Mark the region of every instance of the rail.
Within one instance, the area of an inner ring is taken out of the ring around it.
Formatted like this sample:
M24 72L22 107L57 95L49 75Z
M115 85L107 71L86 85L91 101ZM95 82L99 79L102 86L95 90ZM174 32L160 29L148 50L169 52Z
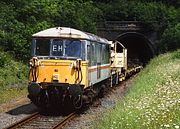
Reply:
M77 114L74 112L70 114L66 117L60 122L51 129L59 129L63 128L64 125L71 120L76 117Z
M3 129L13 129L18 128L30 121L31 121L36 118L40 115L38 112L36 112L31 115L13 124Z
M59 129L63 128L63 126L78 115L76 114L78 113L74 112L66 116L49 116L41 115L41 114L37 112L33 114L13 124L8 127L4 128L5 129L17 129L21 128L26 129L33 128L50 129Z

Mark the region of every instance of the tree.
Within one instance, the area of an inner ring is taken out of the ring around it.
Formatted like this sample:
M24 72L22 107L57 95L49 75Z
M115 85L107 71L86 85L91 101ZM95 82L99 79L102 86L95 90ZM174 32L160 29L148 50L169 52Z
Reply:
M174 26L169 26L164 32L162 36L162 38L160 43L159 48L161 52L173 51L179 48L180 48L180 23L179 23Z

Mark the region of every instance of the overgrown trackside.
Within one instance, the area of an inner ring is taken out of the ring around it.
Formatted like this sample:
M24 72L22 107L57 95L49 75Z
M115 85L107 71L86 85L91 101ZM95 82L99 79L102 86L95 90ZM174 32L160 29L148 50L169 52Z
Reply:
M167 127L176 128L180 128L180 88L180 50L172 53L168 53L164 55L161 55L152 60L148 66L141 72L135 81L134 86L130 90L127 96L121 101L119 103L114 109L109 111L103 118L97 128L132 128L163 128Z
M0 52L0 103L2 103L12 99L13 98L21 95L26 93L27 78L28 72L28 67L22 63L16 61L12 59L12 58L9 54L4 52Z

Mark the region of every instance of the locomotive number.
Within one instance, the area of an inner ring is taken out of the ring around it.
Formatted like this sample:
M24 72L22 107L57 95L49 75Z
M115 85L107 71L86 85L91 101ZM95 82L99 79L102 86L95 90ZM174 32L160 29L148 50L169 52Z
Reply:
M62 45L53 45L53 49L52 47L53 51L54 52L61 52L63 50Z

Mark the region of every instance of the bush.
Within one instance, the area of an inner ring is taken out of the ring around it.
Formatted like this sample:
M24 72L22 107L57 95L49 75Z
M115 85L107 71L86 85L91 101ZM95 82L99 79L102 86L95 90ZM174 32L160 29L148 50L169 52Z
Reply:
M0 66L1 68L5 66L7 62L9 62L11 60L9 55L4 53L5 52L1 52L0 55Z
M22 63L18 62L13 60L11 56L7 53L3 52L0 52L0 89L6 89L12 87L13 85L17 85L18 87L18 84L22 83L27 82L28 68L27 66Z
M0 30L0 44L4 49L6 51L10 51L13 53L14 57L25 62L29 59L30 52L31 36L32 34L45 29L56 26L64 26L71 27L82 30L95 33L96 31L96 25L95 23L97 16L100 12L98 8L94 6L92 1L86 1L84 2L80 0L76 1L65 0L59 1L53 0L49 1L43 0L34 0L20 1L22 0L8 1L2 0L0 3L1 8L0 11L0 25L1 23Z
M169 26L164 32L162 36L162 38L161 42L159 46L160 51L162 52L173 51L179 48L180 48L180 23L179 23L174 26Z

